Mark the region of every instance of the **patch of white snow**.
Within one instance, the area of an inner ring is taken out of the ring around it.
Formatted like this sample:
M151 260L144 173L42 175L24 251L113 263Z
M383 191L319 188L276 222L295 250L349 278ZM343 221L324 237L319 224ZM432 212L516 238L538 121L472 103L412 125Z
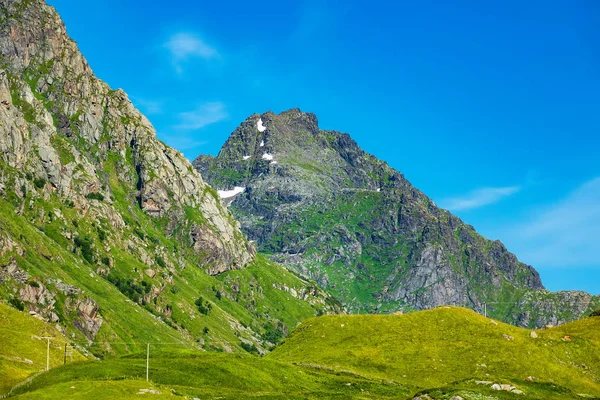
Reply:
M271 163L269 164L273 165L277 164L277 161L271 161Z
M262 159L269 161L272 161L273 159L273 155L266 153L265 152L262 156Z
M264 126L261 118L259 118L259 120L257 122L257 128L259 132L264 132L266 129L266 127Z
M224 199L233 197L245 191L245 187L237 187L237 186L233 188L235 189L222 191L223 190L218 190L218 195L219 193L220 198Z
M377 188L376 191L379 192L382 190L379 188Z
M251 158L251 156L247 155L249 156L243 156L243 160L247 160Z
M260 147L264 147L265 143L264 144L264 139L262 142L261 140Z

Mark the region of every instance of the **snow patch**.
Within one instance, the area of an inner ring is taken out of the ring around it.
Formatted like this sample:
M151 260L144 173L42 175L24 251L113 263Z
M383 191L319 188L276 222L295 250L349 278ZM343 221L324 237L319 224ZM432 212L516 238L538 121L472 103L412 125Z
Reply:
M270 164L273 165L277 164L277 161L271 161Z
M382 190L379 188L377 188L376 191L379 192Z
M262 159L269 161L272 161L273 159L273 155L266 153L265 152L262 156Z
M262 142L261 140L260 147L264 147L265 143L264 144L264 139Z
M257 128L259 132L263 132L267 129L266 128L263 124L263 122L261 118L259 118L259 120L257 122Z
M251 156L247 155L249 156L243 156L243 160L247 160L251 158Z
M235 189L222 191L223 190L218 190L218 195L219 193L220 198L224 199L233 197L245 191L245 187L237 187L237 186L233 188Z

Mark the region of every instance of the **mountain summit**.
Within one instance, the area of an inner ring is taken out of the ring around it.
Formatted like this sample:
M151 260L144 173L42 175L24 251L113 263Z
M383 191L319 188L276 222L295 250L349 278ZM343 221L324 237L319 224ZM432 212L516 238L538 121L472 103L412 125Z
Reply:
M449 211L437 207L427 196L412 186L403 175L375 157L363 151L348 134L320 129L315 114L293 109L278 114L270 112L251 115L233 132L216 157L200 156L193 163L209 183L217 188L250 239L257 241L260 250L299 273L312 278L344 303L350 312L391 312L400 310L429 308L445 304L469 306L482 311L485 303L489 312L501 318L527 326L539 326L549 323L558 323L586 311L598 299L581 292L563 292L555 294L545 291L538 273L532 267L521 262L498 241L487 240Z

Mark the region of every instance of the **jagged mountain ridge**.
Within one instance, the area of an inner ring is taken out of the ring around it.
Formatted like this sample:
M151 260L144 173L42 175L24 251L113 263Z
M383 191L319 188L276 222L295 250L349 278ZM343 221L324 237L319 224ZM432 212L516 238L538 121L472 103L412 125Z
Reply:
M477 234L474 229L446 210L440 209L425 195L410 184L403 175L375 157L364 152L347 134L319 129L316 115L293 109L277 115L271 112L252 115L233 132L216 157L201 155L194 161L194 165L211 185L219 189L250 239L258 241L259 249L290 268L316 280L354 312L387 312L413 308L422 309L444 304L466 305L482 311L484 302L497 317L524 325L539 326L549 323L556 324L583 313L599 300L583 292L565 292L549 295L544 289L538 273L530 266L522 263L498 241L490 241ZM533 306L532 298L538 298L545 295L544 312L538 312L540 304ZM562 301L570 303L565 312L559 310Z
M159 141L150 122L133 106L123 90L112 90L107 84L96 78L54 9L41 0L0 0L0 222L0 299L49 321L79 340L87 341L96 355L129 352L146 341L164 341L215 350L240 351L242 343L263 352L303 318L339 308L323 291L259 256L240 231L239 224L182 154Z

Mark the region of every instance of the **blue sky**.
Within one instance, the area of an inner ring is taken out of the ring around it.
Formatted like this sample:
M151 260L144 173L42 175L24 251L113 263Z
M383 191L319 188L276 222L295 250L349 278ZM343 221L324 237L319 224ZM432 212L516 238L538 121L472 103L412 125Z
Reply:
M410 1L330 2L323 1L265 2L172 0L77 2L70 0L49 0L63 17L70 32L98 76L114 88L121 87L157 127L158 137L193 159L199 154L216 154L232 130L251 113L270 111L278 112L295 107L316 113L322 128L348 132L367 151L390 163L442 207L448 208L489 238L499 239L523 261L537 268L549 290L583 289L600 295L600 30L600 3L593 1Z

